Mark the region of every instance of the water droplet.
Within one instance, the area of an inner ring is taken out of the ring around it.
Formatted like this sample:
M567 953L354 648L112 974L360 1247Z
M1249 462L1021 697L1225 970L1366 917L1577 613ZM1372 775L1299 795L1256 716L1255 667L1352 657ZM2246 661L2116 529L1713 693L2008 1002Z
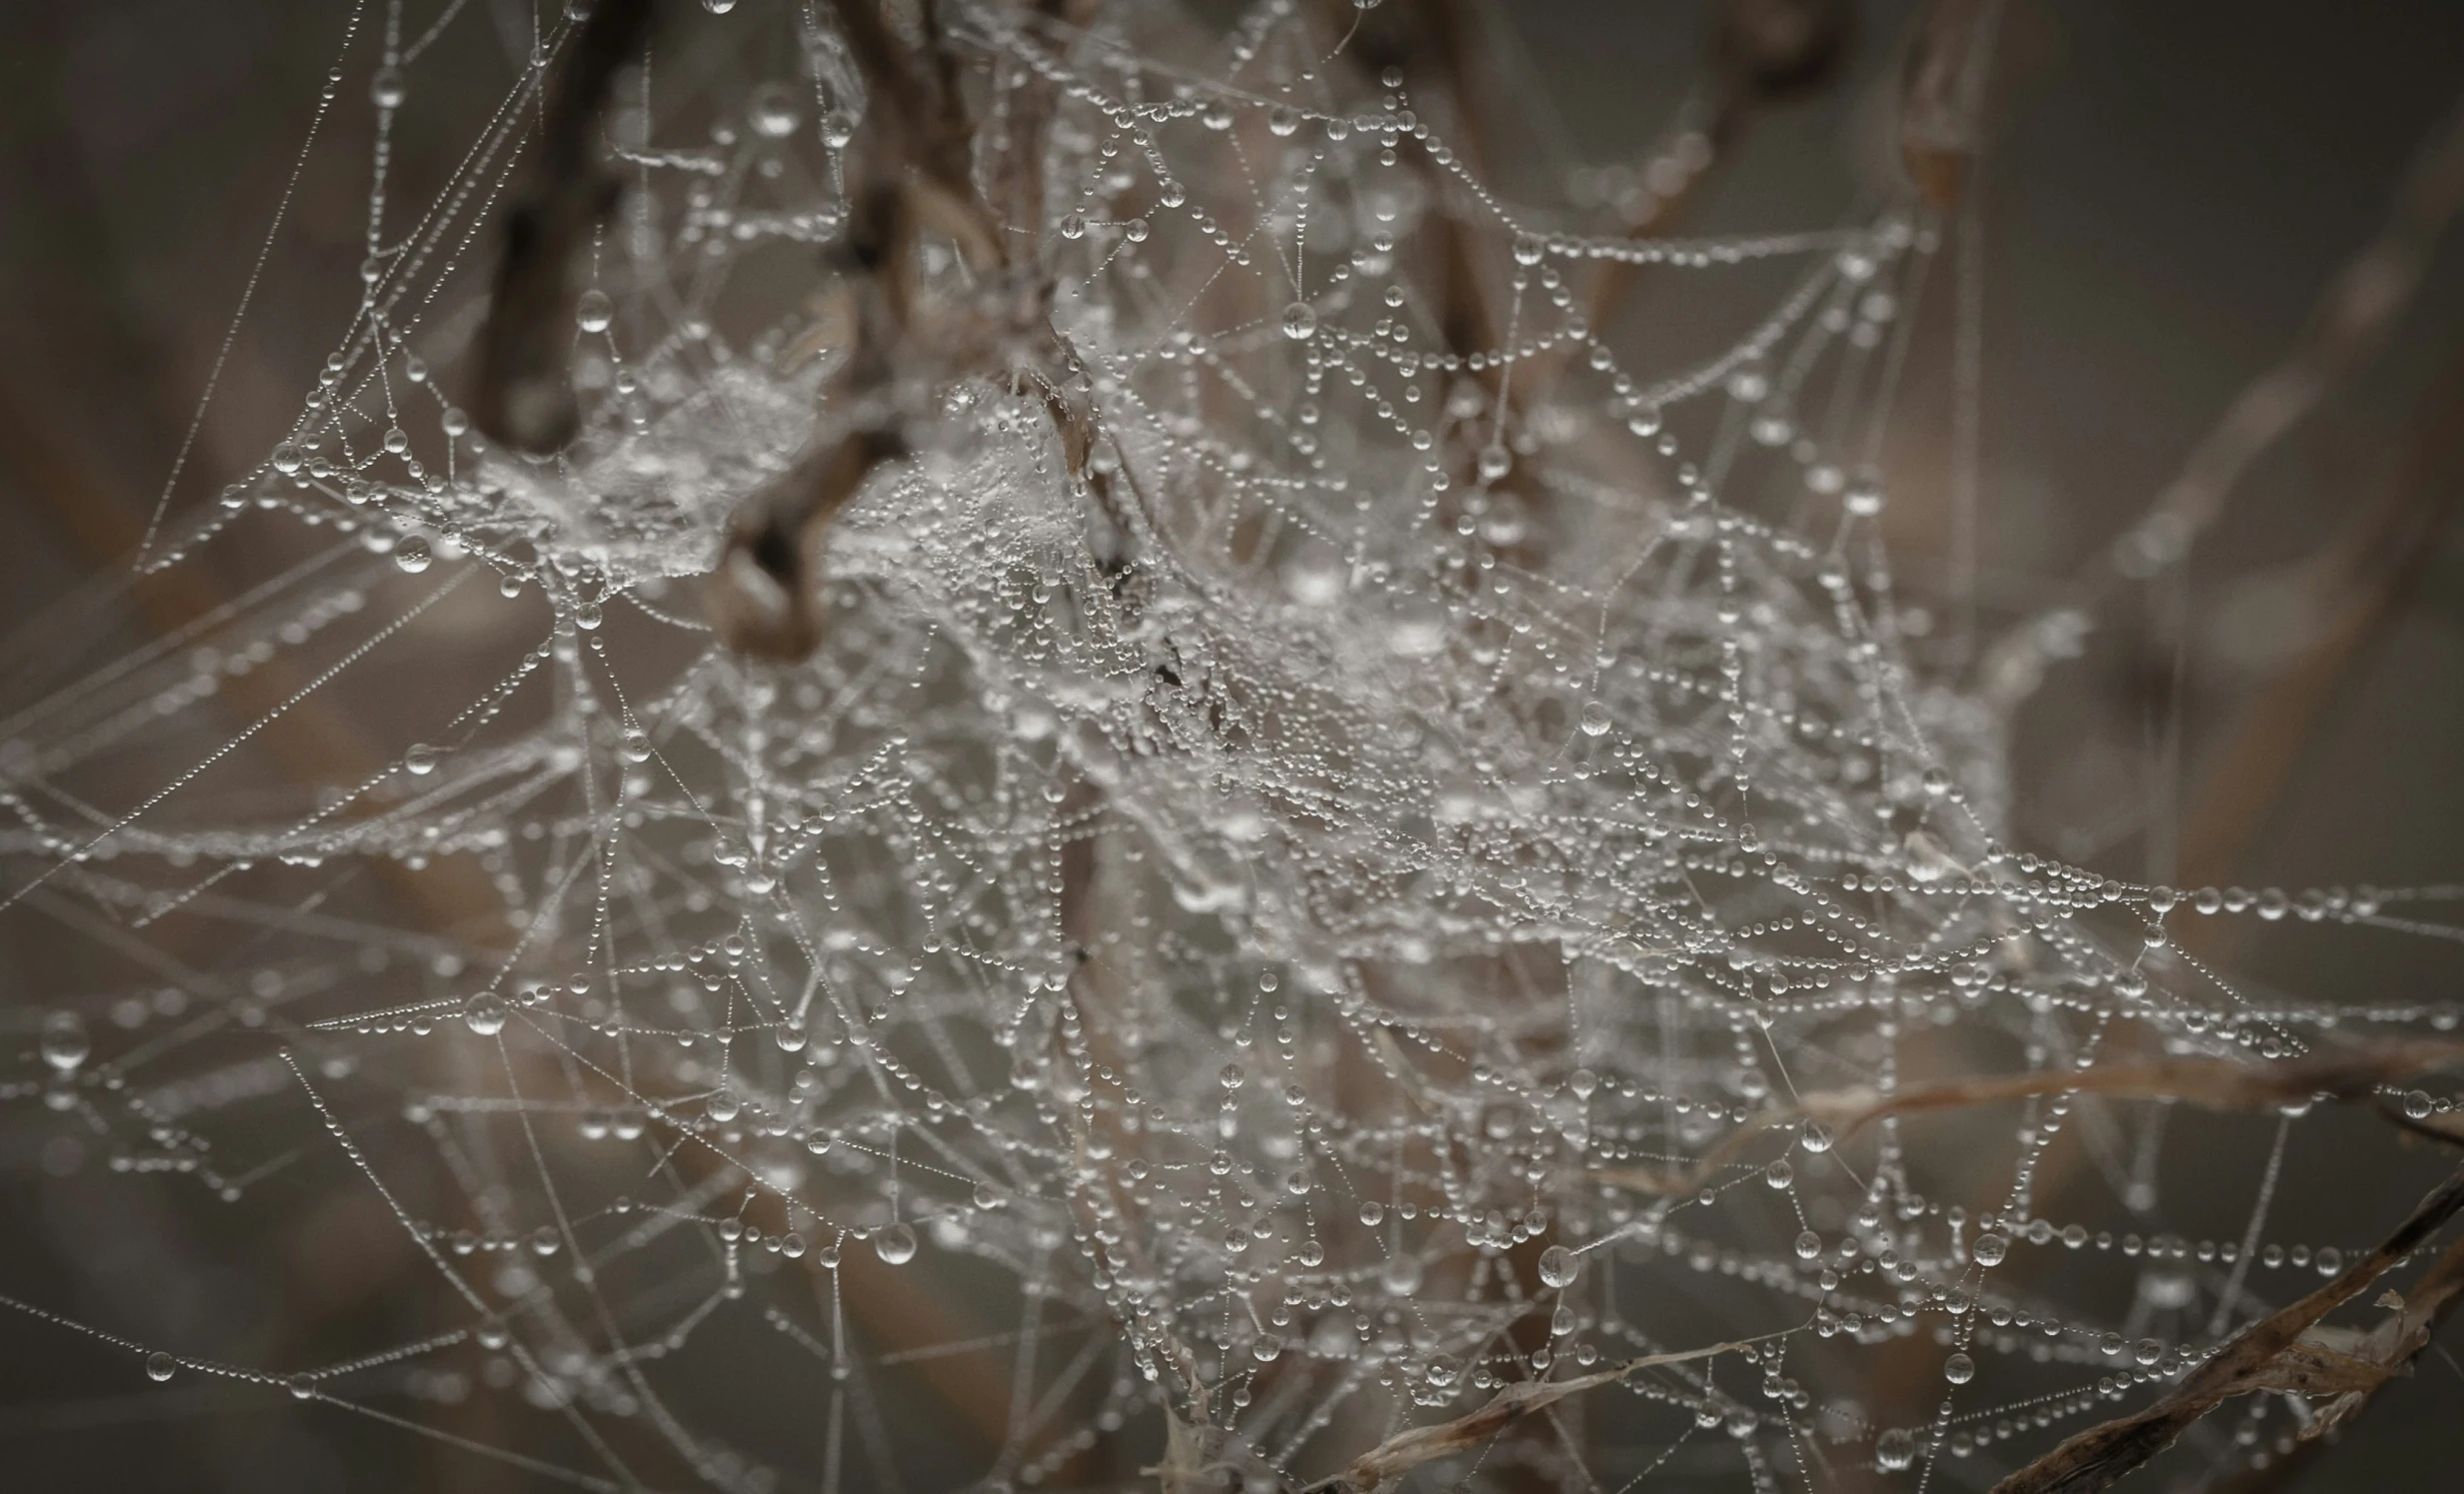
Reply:
M298 472L303 463L302 453L294 443L284 442L274 449L271 460L275 470L285 476Z
M1304 341L1312 337L1317 329L1318 319L1315 309L1306 302L1296 301L1288 305L1282 314L1280 325L1284 336L1295 341Z
M168 1352L155 1351L146 1356L145 1371L149 1379L157 1383L168 1382L177 1371L177 1362Z
M428 570L433 560L433 553L426 539L416 536L404 538L396 547L394 553L394 563L403 573L416 575Z
M1495 483L1506 476L1512 465L1511 455L1503 446L1493 444L1482 449L1477 458L1477 470L1479 478L1483 483Z
M1258 1363L1269 1363L1276 1359L1282 1351L1282 1342L1277 1335L1270 1333L1262 1333L1252 1341L1251 1352Z
M284 1384L294 1398L302 1400L310 1399L315 1393L314 1378L304 1373L298 1373L287 1377Z
M1297 132L1301 119L1299 112L1287 106L1278 105L1269 109L1267 118L1269 131L1277 137L1289 137Z
M1422 1277L1422 1266L1417 1256L1409 1253L1397 1253L1386 1261L1380 1271L1380 1285L1386 1293L1393 1296L1407 1296L1419 1287Z
M1540 238L1527 234L1517 234L1512 245L1512 257L1517 264L1528 267L1537 265L1545 255L1545 246Z
M917 1254L918 1240L913 1228L903 1222L890 1225L875 1236L874 1247L880 1259L890 1265L901 1265L911 1260Z
M1537 1262L1537 1274L1543 1284L1554 1289L1562 1289L1570 1285L1579 1273L1579 1262L1571 1250L1562 1245L1552 1245L1541 1252Z
M371 81L370 96L375 105L382 109L395 109L402 105L407 95L407 85L400 69L392 66L379 67Z
M1820 1235L1811 1229L1800 1232L1795 1238L1793 1245L1794 1252L1800 1259L1812 1260L1821 1253L1822 1243Z
M726 15L735 9L737 0L701 0L705 10L714 15Z
M502 1031L508 1019L510 1010L508 1003L500 994L492 991L477 994L467 1002L463 1012L463 1020L471 1032L484 1037L495 1035Z
M438 749L428 744L415 744L405 751L404 766L411 774L424 776L434 771L439 757Z
M2006 1256L2009 1243L2008 1237L2001 1234L1988 1232L1978 1236L1971 1247L1971 1258L1980 1266L1991 1267L1999 1264Z
M2404 1113L2410 1118L2416 1120L2426 1119L2433 1113L2434 1103L2431 1095L2424 1090L2414 1089L2406 1093L2403 1100Z
M584 291L577 300L576 323L583 332L593 334L605 332L612 323L614 309L612 299L602 290L594 288Z
M1064 239L1075 241L1084 238L1088 230L1089 221L1085 213L1074 210L1061 218L1057 228Z
M770 138L783 138L794 131L799 121L798 100L795 90L786 83L774 80L763 84L754 89L748 102L747 117L756 134Z
M1123 226L1126 239L1133 244L1145 242L1150 237L1151 227L1148 220L1143 217L1133 217Z
M1878 1468L1887 1471L1905 1470L1914 1463L1916 1452L1916 1442L1913 1433L1905 1428L1893 1428L1884 1432L1877 1438L1875 1446L1875 1460Z
M1946 1381L1955 1385L1964 1384L1973 1379L1976 1369L1975 1363L1970 1356L1963 1352L1954 1352L1944 1361L1942 1373Z
M41 1030L38 1048L43 1061L56 1071L65 1074L73 1071L86 1061L91 1051L90 1039L79 1015L71 1011L56 1011L46 1017Z
M1608 708L1602 702L1590 701L1582 707L1579 716L1579 727L1584 735L1594 737L1605 736L1612 722Z
M1819 1154L1829 1151L1833 1144L1833 1137L1829 1128L1818 1120L1806 1120L1800 1130L1800 1144L1808 1153Z

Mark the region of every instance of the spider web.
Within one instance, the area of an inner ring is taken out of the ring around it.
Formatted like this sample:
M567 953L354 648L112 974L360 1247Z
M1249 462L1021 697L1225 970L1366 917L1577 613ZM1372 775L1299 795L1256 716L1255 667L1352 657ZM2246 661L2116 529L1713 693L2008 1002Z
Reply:
M844 159L869 103L826 9L682 6L620 88L604 141L628 188L593 249L573 347L583 434L548 460L489 444L449 389L486 308L480 265L576 15L542 17L534 58L432 201L394 193L389 145L464 5L418 24L399 1L355 9L329 108L374 111L364 295L281 443L202 514L171 507L154 564L255 543L294 559L193 626L8 718L5 915L97 942L131 982L53 1004L6 1100L73 1119L110 1166L244 1210L308 1185L378 1198L438 1291L430 1326L307 1365L112 1335L156 1377L230 1376L595 1488L888 1489L919 1475L917 1405L982 1443L975 1485L1307 1486L1393 1434L1475 1410L1504 1387L1681 1351L1439 1464L1430 1487L1823 1488L1850 1471L1967 1489L2180 1379L2231 1334L2373 1242L2287 1237L2268 1205L2308 1105L2227 1123L2095 1092L2098 1071L2156 1057L2278 1060L2321 1052L2326 1030L2451 1031L2447 1006L2255 1000L2173 942L2184 914L2335 921L2453 937L2407 908L2454 888L2217 892L2111 881L2006 844L2008 703L1967 683L1893 584L1878 463L1914 306L1951 225L1917 198L1747 238L1653 238L1646 224L1712 157L1695 110L1677 109L1649 168L1547 208L1485 186L1445 95L1358 63L1317 11L1268 2L1220 35L1163 3L1110 8L1084 30L997 2L945 7L994 174L1023 96L1054 91L1040 217L1006 223L1048 266L1067 363L924 390L913 459L882 470L829 535L823 648L801 666L754 663L713 642L700 594L736 505L844 416L817 399L852 330L816 251L842 228ZM1678 277L1738 317L1722 349L1692 361L1603 341L1585 297L1606 266ZM1878 1103L1978 1072L2077 1076L1992 1106L1831 1124L1844 1093ZM2232 1214L2173 1223L2167 1160L2233 1126ZM2190 1453L2218 1466L2285 1454L2305 1412L2262 1398ZM1067 461L1046 409L1055 389L1088 402L1112 506ZM325 767L269 784L240 770L250 749L323 732ZM922 294L958 306L981 292L955 248L927 244ZM379 697L418 734L377 745L344 704ZM457 1409L491 1399L521 1408L472 1437ZM2417 1119L2450 1101L2386 1084Z

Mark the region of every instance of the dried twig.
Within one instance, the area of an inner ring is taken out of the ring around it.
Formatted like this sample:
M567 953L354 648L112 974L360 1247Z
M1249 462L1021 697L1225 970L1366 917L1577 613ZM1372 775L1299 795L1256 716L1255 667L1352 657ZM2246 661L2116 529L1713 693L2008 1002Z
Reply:
M1978 113L2000 0L1937 0L1911 48L1902 81L1897 138L1905 168L1928 203L1939 210L1955 204L1967 179L1969 163L1978 145Z
M509 211L489 318L483 330L473 417L488 436L525 452L546 453L566 446L579 430L580 418L568 363L579 297L573 270L582 250L619 201L619 181L596 157L592 141L617 75L650 36L656 0L601 0L581 24L545 109L532 187Z
M825 391L826 429L788 470L738 508L714 579L711 614L721 637L739 651L792 661L811 653L821 640L822 620L817 592L821 543L828 526L877 468L908 454L911 408L954 379L1011 374L1042 386L1072 477L1086 481L1120 531L1130 527L1108 475L1088 470L1097 435L1093 409L1065 392L1071 356L1051 327L1052 279L1014 262L996 215L973 178L974 128L962 96L954 52L927 8L925 56L911 58L873 0L834 0L834 10L871 97L862 136L851 150L848 225L830 260L855 307L848 351ZM948 238L989 294L970 304L932 310L921 305L915 280L918 243L927 232ZM1000 197L1016 212L1033 214L1030 239L1042 226L1040 161L1052 103L1035 86L1011 155L1012 179ZM1046 15L1076 20L1074 0L1047 0Z
M1519 1382L1508 1385L1478 1409L1449 1421L1399 1432L1352 1461L1343 1472L1305 1487L1302 1494L1366 1494L1426 1463L1474 1449L1529 1416L1571 1395L1626 1380L1643 1370L1707 1358L1748 1347L1752 1340L1737 1340L1687 1350L1642 1356L1604 1370L1564 1380Z
M2244 708L2221 759L2206 774L2183 829L2180 880L2189 885L2228 883L2255 836L2262 830L2332 704L2355 684L2357 661L2398 622L2404 602L2438 553L2440 539L2464 494L2464 360L2457 360L2425 400L2390 500L2363 513L2334 555L2317 564L2305 589L2317 614L2333 619L2288 670L2266 684Z
M2385 1084L2464 1061L2464 1043L2428 1039L2378 1045L2272 1063L2253 1064L2224 1059L2166 1059L2077 1070L2051 1069L1957 1080L1884 1094L1862 1086L1803 1095L1796 1105L1767 1111L1732 1133L1682 1173L1668 1174L1642 1169L1602 1169L1596 1178L1643 1193L1688 1193L1705 1185L1753 1140L1777 1129L1812 1119L1834 1130L1840 1139L1883 1117L2055 1094L2088 1093L2109 1097L2181 1100L2215 1110L2264 1108L2326 1096L2351 1099Z
M2416 1292L2416 1302L2366 1336L2313 1332L2316 1323L2401 1261L2464 1206L2464 1167L2437 1188L2375 1249L2314 1292L2244 1329L2175 1389L2143 1410L2084 1431L1995 1486L1994 1494L2094 1494L2170 1447L2181 1432L2227 1398L2258 1391L2279 1391L2313 1397L2332 1397L2329 1415L2337 1421L2351 1414L2426 1343L2429 1331L2464 1287L2464 1262L2451 1246Z

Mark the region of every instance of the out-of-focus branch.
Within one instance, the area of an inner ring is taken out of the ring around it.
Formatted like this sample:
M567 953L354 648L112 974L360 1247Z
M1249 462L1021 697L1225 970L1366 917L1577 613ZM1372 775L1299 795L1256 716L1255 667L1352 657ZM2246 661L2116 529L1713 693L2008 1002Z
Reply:
M574 269L582 251L618 202L619 183L593 151L595 136L616 76L649 38L656 0L599 0L574 37L545 109L532 185L509 210L490 314L481 336L480 366L472 412L482 432L518 450L543 454L568 444L579 430L579 409L568 364L579 297Z
M2352 683L2354 665L2392 627L2464 494L2464 360L2457 361L2424 403L2424 414L2389 501L2364 514L2353 538L2311 586L2322 593L2319 611L2336 620L2290 668L2268 683L2243 710L2222 760L2207 773L2184 828L2181 879L2190 886L2231 881L2329 711Z
M2000 0L1937 0L1911 46L1902 79L1897 134L1903 164L1925 200L1938 210L1953 206L1964 188L1978 143L1982 96Z
M2293 345L2275 365L2242 391L2137 523L2119 539L2103 562L2125 577L2143 576L2178 562L2198 536L2220 517L2234 487L2253 464L2313 410L2337 384L2353 375L2381 348L2420 284L2438 240L2464 204L2464 101L2460 101L2435 129L2400 186L2383 228L2330 281Z
M1730 159L1754 122L1766 109L1804 96L1826 85L1836 73L1851 40L1852 15L1842 0L1728 0L1721 11L1712 46L1716 84L1704 133L1711 146L1711 160L1701 169L1688 172L1672 192L1660 196L1655 211L1628 231L1629 240L1663 233L1702 197L1717 175L1713 168ZM1631 294L1641 269L1638 265L1612 259L1601 264L1587 295L1586 314L1591 327L1602 327Z

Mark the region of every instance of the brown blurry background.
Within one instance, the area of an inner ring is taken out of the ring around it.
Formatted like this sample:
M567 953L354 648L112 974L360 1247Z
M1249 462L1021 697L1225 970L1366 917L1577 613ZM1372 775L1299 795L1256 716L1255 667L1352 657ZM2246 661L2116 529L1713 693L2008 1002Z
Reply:
M357 299L371 121L362 44L316 151L300 154L348 9L334 0L4 0L0 24L0 716L262 575L267 557L210 553L189 577L132 584L122 563L164 484L210 370L224 358L221 386L171 504L192 513L273 443ZM2290 343L2324 281L2376 228L2414 150L2464 95L2464 9L2450 1L2011 0L1994 81L1980 211L1986 234L1979 609L1986 633L2047 607L2155 494L2235 393ZM2057 667L2020 720L2016 839L2113 874L2266 885L2431 882L2464 876L2464 246L2444 244L2392 345L2251 473L2195 562L2177 613L2125 587L2097 618L2084 658ZM23 1102L0 1116L0 1290L98 1323L229 1355L352 1338L317 1314L381 1323L386 1273L419 1269L363 1219L293 1209L294 1234L255 1236L154 1181L63 1168L45 1117ZM131 1361L35 1320L0 1314L0 1488L100 1490L518 1488L384 1427L245 1387L146 1386ZM1638 158L1702 72L1709 0L1514 0L1494 7L1521 47L1503 65L1532 131L1600 162ZM1914 7L1860 4L1849 70L1825 91L1756 122L1687 228L1715 233L1823 227L1888 190L1887 101ZM529 33L528 0L475 0L422 66L396 142L397 214L425 202L509 82ZM2262 990L2330 1000L2464 1000L2455 945L2289 922L2212 950ZM2434 1352L2302 1486L2451 1487L2464 1441L2464 1370ZM1913 592L1944 583L1948 277L1927 303L1893 450L1893 529ZM1736 330L1755 293L1676 277L1644 282L1621 333L1647 369ZM78 959L24 919L0 922L0 1006L40 1007ZM2384 1148L2355 1147L2339 1181L2358 1216L2391 1218L2418 1188L2419 1160L2369 1176ZM296 194L245 323L223 353L232 314L296 166ZM2151 735L2179 700L2179 774L2151 774ZM440 651L446 697L495 667ZM387 742L383 699L345 700ZM927 1452L916 1485L964 1474ZM422 31L445 0L413 0L406 27ZM779 1416L811 1414L780 1385Z

